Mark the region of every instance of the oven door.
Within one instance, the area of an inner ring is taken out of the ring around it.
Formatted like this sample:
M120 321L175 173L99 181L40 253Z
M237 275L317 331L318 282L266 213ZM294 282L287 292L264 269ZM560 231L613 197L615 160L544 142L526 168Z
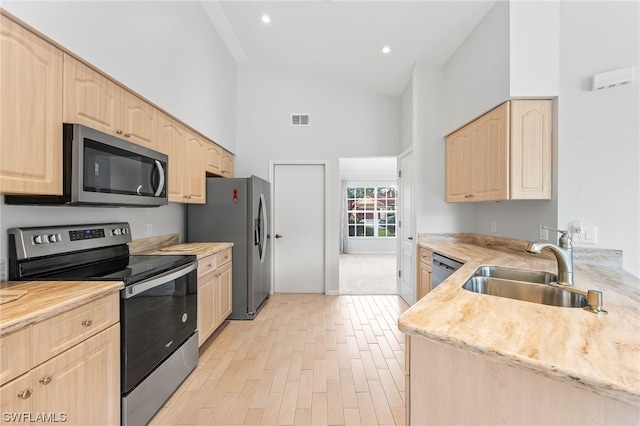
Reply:
M197 325L197 261L152 278L126 287L121 292L121 331L122 337L121 354L122 387L123 395L127 394L196 331Z

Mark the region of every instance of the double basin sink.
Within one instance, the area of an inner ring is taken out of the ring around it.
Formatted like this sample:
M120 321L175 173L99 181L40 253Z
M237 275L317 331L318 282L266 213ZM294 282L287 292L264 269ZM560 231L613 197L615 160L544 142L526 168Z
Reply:
M550 284L557 281L556 275L546 272L521 270L491 266L482 266L476 270L474 274L462 287L466 290L478 293L513 299L535 303L561 307L578 308L584 308L588 306L587 297L580 293Z

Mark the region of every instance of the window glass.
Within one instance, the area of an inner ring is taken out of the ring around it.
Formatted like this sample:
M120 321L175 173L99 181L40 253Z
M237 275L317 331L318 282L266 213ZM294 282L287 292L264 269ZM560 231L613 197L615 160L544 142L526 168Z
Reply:
M358 238L374 237L391 238L395 238L396 232L396 196L397 190L395 186L384 186L380 187L347 187L347 217L349 237Z

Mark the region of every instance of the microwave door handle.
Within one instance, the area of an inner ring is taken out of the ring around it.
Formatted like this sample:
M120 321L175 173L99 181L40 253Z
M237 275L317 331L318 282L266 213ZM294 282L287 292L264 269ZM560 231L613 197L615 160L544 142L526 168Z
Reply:
M161 163L157 160L155 160L156 170L158 172L159 182L158 186L154 194L154 196L158 197L161 194L165 184L165 173Z

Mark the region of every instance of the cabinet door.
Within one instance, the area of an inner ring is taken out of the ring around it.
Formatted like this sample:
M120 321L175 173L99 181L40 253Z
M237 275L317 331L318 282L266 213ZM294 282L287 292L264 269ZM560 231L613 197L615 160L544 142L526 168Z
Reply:
M201 346L214 331L216 327L215 300L215 286L216 272L212 271L203 275L198 274L198 291L197 300L198 302L197 323L199 338L199 346Z
M58 195L62 193L62 103L63 53L4 16L0 16L0 101L0 192L18 194L47 194Z
M31 340L31 327L27 326L19 331L0 337L0 385L4 384L25 373L31 368L31 356L30 352Z
M188 154L187 161L184 165L184 177L187 181L188 191L185 191L187 196L186 203L204 204L206 201L206 185L205 158L206 153L205 142L199 137L187 131L187 150Z
M158 144L156 133L158 126L156 109L143 100L126 90L122 90L122 124L123 136L130 141L154 150L158 150Z
M30 418L19 417L25 413L32 413L32 407L33 391L30 373L27 373L0 387L0 411L2 414L2 423L26 422L28 425Z
M227 263L220 267L216 272L216 279L215 283L216 289L216 327L220 325L231 313L232 309L232 263Z
M232 154L225 150L223 150L222 157L222 164L221 171L222 175L229 178L233 177L234 163L234 159Z
M206 172L217 175L221 175L222 163L222 148L217 145L210 143L206 143Z
M168 200L174 202L184 202L183 183L183 158L185 147L185 128L174 120L162 113L158 113L158 145L159 151L168 155Z
M109 425L120 424L120 332L118 323L66 351L32 370L31 379L33 386L32 409L34 413L46 413L53 412L66 414L66 424L77 425Z
M431 279L432 267L427 265L423 263L419 263L419 277L418 296L418 300L426 295L431 289Z
M68 123L79 123L107 133L121 135L121 88L112 81L71 57L64 54L64 100L63 104L64 114L64 121Z
M471 201L506 200L509 196L508 174L509 170L509 120L509 102L501 105L488 113L477 119L469 125L470 137L471 185Z
M510 144L511 152L511 168L510 175L511 199L551 199L551 169L552 147L551 129L552 105L551 100L513 100L511 104L511 140Z
M469 126L465 126L446 138L446 202L459 202L470 201L470 169L471 165L470 150L470 141Z

